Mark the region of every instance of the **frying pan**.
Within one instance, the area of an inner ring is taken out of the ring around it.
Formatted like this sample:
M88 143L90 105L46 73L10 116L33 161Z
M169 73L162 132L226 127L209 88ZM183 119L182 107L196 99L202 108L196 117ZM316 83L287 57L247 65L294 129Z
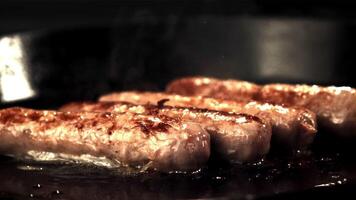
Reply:
M92 1L85 3L78 1L57 1L53 4L34 4L29 1L5 2L0 5L0 21L7 25L0 26L0 79L1 107L20 106L43 109L54 109L68 101L96 100L99 95L112 91L127 90L163 90L168 81L182 76L197 75L242 79L259 83L278 82L356 86L353 70L355 63L354 19L348 5L297 4L296 10L275 0L273 5L249 1L234 3L228 2L204 1L194 2L176 1L172 3L154 1L146 2L137 1L133 2ZM311 152L290 156L269 156L261 163L256 163L245 166L235 165L231 166L211 160L209 166L194 174L144 174L132 176L120 175L111 170L71 163L54 163L23 161L3 156L0 160L0 197L11 199L35 198L40 199L239 199L258 199L323 197L355 195L356 165L351 156L354 150L350 147L342 149L329 147L340 146L339 141L328 138L318 138ZM27 8L17 15L23 6ZM318 135L322 135L326 130L321 130Z

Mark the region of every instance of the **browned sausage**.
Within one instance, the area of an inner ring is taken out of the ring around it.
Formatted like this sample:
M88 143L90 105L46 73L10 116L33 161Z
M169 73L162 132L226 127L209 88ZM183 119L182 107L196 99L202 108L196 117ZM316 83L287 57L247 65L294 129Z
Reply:
M336 87L332 86L328 87L324 87L315 85L307 85L275 84L269 84L260 86L252 83L249 83L255 86L250 93L240 87L247 82L237 80L233 81L229 80L221 80L212 78L194 77L188 77L172 81L167 87L167 91L179 94L187 94L191 93L195 95L204 95L217 98L240 100L242 95L245 101L247 99L288 106L297 106L306 108L316 113L320 126L340 136L352 137L356 136L356 94L355 89L348 87ZM216 85L224 85L225 89L223 93L215 92ZM200 82L204 82L204 91L201 89L202 87Z
M209 134L210 132L213 145L213 151L217 152L221 157L232 162L243 162L254 161L263 157L269 150L271 134L271 128L258 118L247 114L230 114L225 112L213 111L205 109L164 106L159 103L161 105L135 105L130 103L120 102L103 102L91 103L87 102L85 103L72 103L64 106L59 110L68 111L91 111L104 112L144 114L164 115L174 118L180 119L185 122L190 122L199 123Z
M272 132L273 136L272 138L279 147L283 146L292 149L305 149L312 142L316 132L316 117L314 113L306 109L288 108L282 106L267 104L269 103L247 102L241 102L195 96L190 97L163 93L151 92L123 92L119 93L114 93L102 96L99 100L104 101L126 101L138 104L154 104L163 99L170 100L164 103L170 106L193 107L236 113L245 113L257 116L271 123L273 128Z
M0 110L0 151L5 154L20 155L26 154L30 151L61 153L72 155L90 155L96 157L104 157L120 164L135 167L143 167L167 172L177 170L181 171L198 169L206 163L210 155L210 135L196 123L184 122L179 119L156 114L148 115L144 115L129 113L121 114L86 112L63 112L34 110L22 108L10 108Z

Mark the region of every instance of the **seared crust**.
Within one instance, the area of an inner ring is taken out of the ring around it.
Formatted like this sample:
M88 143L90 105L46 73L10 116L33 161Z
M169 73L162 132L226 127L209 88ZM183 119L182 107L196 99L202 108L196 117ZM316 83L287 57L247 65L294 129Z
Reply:
M170 93L183 95L188 96L197 96L212 97L222 99L233 99L241 101L253 99L258 94L260 90L260 86L249 82L237 80L230 80L230 79L222 81L218 79L205 77L185 77L173 81L168 84L166 88L166 92Z
M215 151L224 158L232 162L245 162L254 161L263 157L268 152L270 144L271 132L270 126L266 125L260 118L246 114L235 114L204 109L179 107L174 107L162 105L164 102L159 102L157 106L152 104L138 105L125 102L98 102L96 103L85 102L81 103L72 103L64 106L59 110L66 111L91 111L104 112L144 114L161 115L165 115L170 117L179 119L185 122L191 122L198 123L211 134L213 144L214 142ZM152 99L147 96L148 99Z
M161 171L184 170L195 170L203 166L210 156L210 135L203 130L198 124L183 122L179 119L160 115L144 115L129 113L121 114L86 112L67 112L45 111L34 110L22 108L10 108L0 110L0 151L9 154L25 154L30 150L69 154L76 155L88 154L92 156L104 156L112 160L117 161L123 164L136 167L145 165L152 169Z
M300 108L287 108L282 106L256 102L241 102L196 96L183 96L163 93L145 92L123 92L119 93L113 93L105 95L100 98L101 101L126 101L138 104L155 104L163 99L169 100L163 104L171 106L194 107L236 113L245 113L257 116L269 122L273 128L273 140L280 146L281 146L293 149L305 149L312 142L316 132L316 117L314 113L306 109Z

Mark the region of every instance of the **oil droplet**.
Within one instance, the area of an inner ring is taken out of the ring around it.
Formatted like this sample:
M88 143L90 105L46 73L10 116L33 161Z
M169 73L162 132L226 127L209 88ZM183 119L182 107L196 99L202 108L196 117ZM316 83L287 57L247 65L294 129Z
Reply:
M34 194L31 193L29 196L30 198L34 198Z
M42 167L38 167L27 165L25 166L21 165L23 166L18 166L17 168L22 170L29 171L41 171L44 169Z
M197 170L192 172L192 174L197 174L201 173L202 170L200 169Z
M33 188L38 189L40 189L42 186L39 184L37 184L33 186Z
M58 190L54 191L51 193L54 195L58 195L62 194L62 192Z

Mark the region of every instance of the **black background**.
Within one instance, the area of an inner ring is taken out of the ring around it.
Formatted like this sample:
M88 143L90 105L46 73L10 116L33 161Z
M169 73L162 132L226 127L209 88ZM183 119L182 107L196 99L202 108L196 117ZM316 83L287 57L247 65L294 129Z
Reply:
M243 79L260 83L277 82L303 83L329 85L329 84L355 86L354 72L355 58L355 4L345 1L218 1L138 1L60 0L52 1L17 0L0 2L0 34L4 36L19 34L23 37L24 51L27 56L26 65L29 70L31 82L37 93L37 100L45 101L62 103L69 100L94 99L100 94L114 90L129 89L162 90L168 81L181 76L190 75L199 75Z

